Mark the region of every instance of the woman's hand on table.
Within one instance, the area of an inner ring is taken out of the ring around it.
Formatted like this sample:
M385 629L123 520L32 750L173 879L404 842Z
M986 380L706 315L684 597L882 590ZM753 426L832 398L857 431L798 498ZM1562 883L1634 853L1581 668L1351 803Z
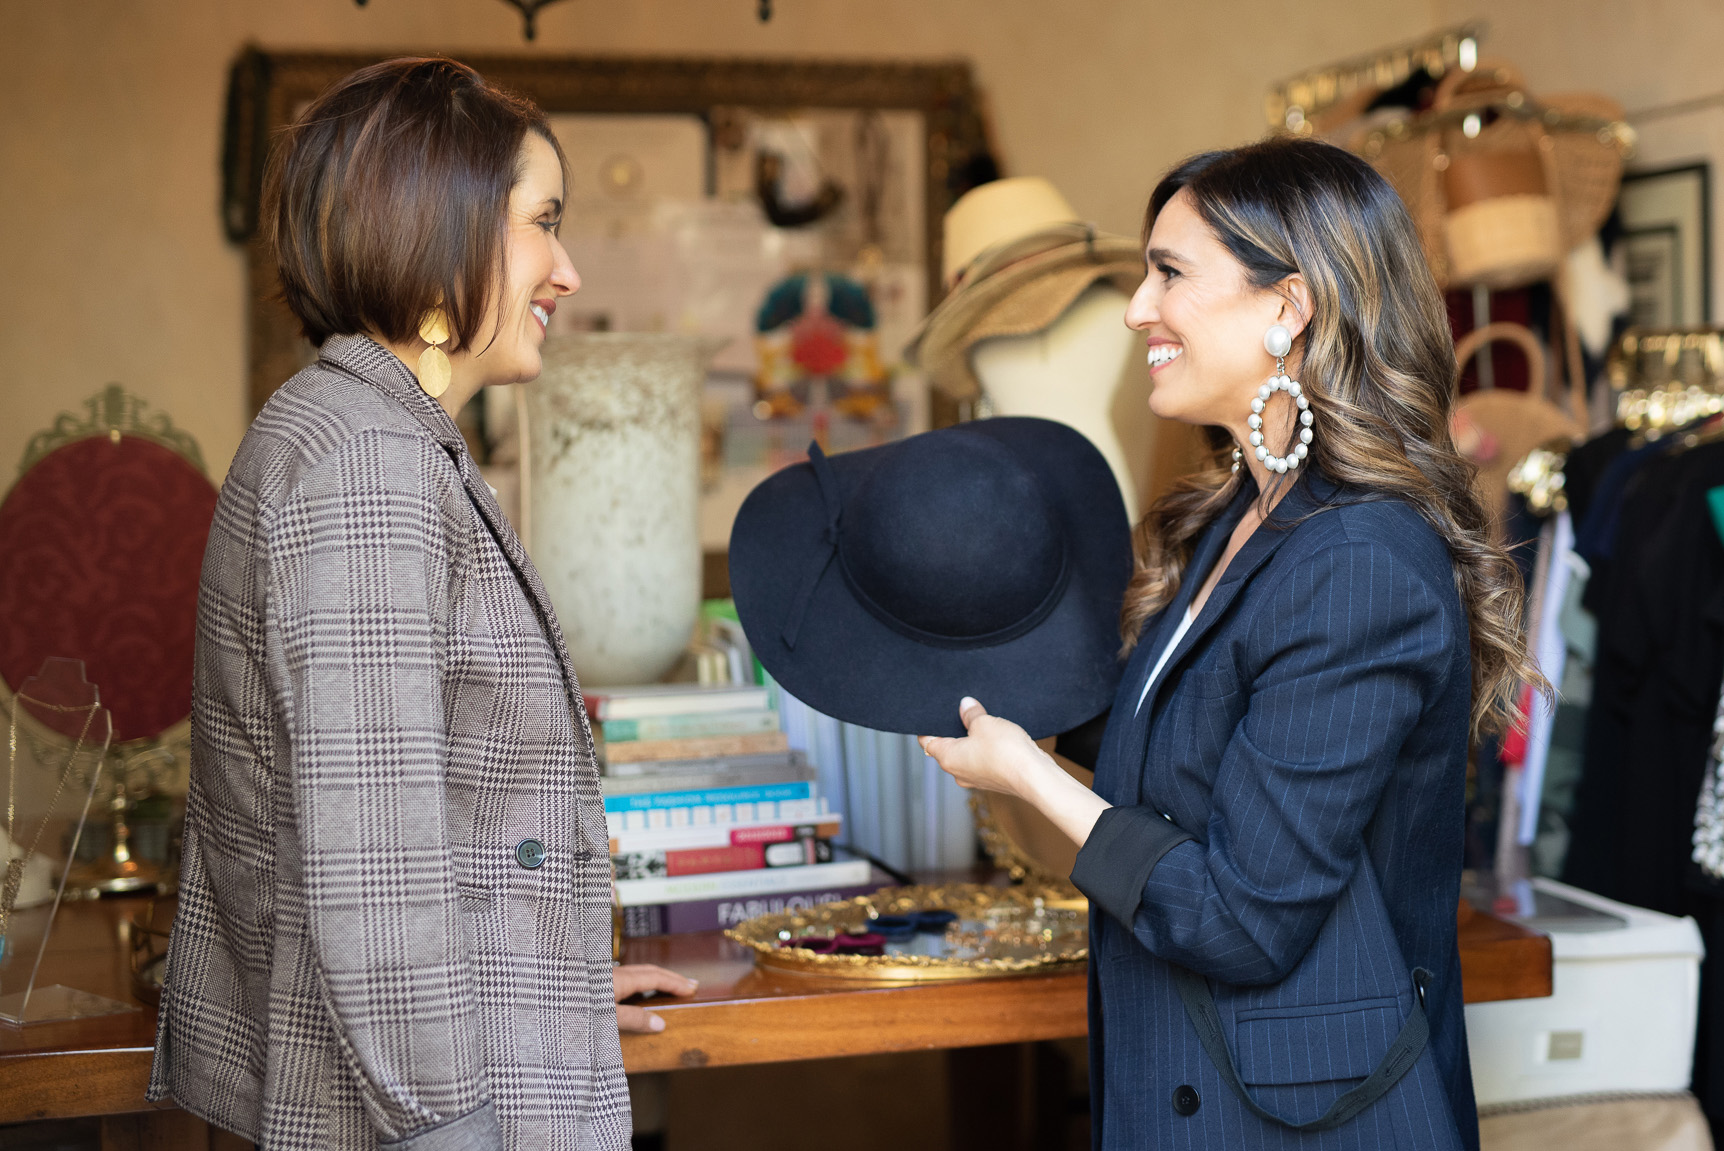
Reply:
M634 995L651 992L663 992L675 995L691 995L698 987L698 981L658 966L647 964L618 965L613 970L618 1027L621 1032L651 1033L665 1030L665 1019L640 1006L626 1005L622 1002Z
M964 788L981 789L1017 796L1037 808L1080 846L1085 842L1097 819L1110 805L1058 766L1049 754L1041 749L1017 723L988 714L981 702L966 696L959 704L960 716L968 733L965 737L918 737L924 751Z

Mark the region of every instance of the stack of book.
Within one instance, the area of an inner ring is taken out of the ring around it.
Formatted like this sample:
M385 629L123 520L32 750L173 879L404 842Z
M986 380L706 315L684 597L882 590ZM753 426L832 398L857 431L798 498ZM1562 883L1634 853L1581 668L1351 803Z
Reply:
M731 926L753 916L870 892L879 886L867 860L848 858L835 844L843 825L819 791L815 773L800 752L790 751L764 686L672 684L595 690L586 695L587 708L602 746L604 800L617 890L627 936L710 930Z
M657 684L634 687L596 689L585 693L586 706L594 727L601 763L608 771L613 768L634 773L634 765L677 763L716 757L784 752L789 747L766 687L753 684L727 684L711 686L692 684Z

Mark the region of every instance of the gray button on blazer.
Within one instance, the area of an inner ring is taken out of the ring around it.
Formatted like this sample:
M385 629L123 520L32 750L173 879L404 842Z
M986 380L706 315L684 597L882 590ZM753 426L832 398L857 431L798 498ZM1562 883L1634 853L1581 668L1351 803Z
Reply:
M467 453L456 426L392 354L364 337L336 337L270 400L245 437L223 486L202 572L195 665L193 759L181 881L149 1091L268 1148L625 1148L631 1130L612 990L608 847L590 733L560 629L538 576Z

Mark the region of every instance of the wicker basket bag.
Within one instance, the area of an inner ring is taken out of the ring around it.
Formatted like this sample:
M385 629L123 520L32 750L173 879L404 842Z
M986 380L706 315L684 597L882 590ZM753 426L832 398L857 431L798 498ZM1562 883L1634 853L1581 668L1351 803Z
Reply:
M1607 98L1592 94L1569 94L1534 100L1517 70L1504 63L1486 61L1474 72L1451 72L1439 85L1432 110L1415 118L1362 132L1350 145L1369 158L1399 192L1413 215L1434 274L1443 286L1515 287L1552 278L1566 253L1596 231L1614 204L1629 136L1621 123L1622 109Z

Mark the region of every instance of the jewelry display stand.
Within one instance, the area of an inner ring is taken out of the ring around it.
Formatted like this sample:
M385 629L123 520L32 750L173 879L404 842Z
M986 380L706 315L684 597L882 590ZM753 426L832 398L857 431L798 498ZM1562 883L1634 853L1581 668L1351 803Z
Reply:
M17 1025L78 1019L138 1010L134 1005L59 984L40 985L42 959L66 888L67 881L113 735L112 719L95 686L85 681L83 661L49 658L35 677L25 680L9 701L6 777L3 814L8 856L0 895L0 1022ZM22 910L17 907L27 879L41 872L38 860L63 843L66 861L53 883L52 898L43 906ZM21 726L26 736L26 756L21 760L18 749Z

